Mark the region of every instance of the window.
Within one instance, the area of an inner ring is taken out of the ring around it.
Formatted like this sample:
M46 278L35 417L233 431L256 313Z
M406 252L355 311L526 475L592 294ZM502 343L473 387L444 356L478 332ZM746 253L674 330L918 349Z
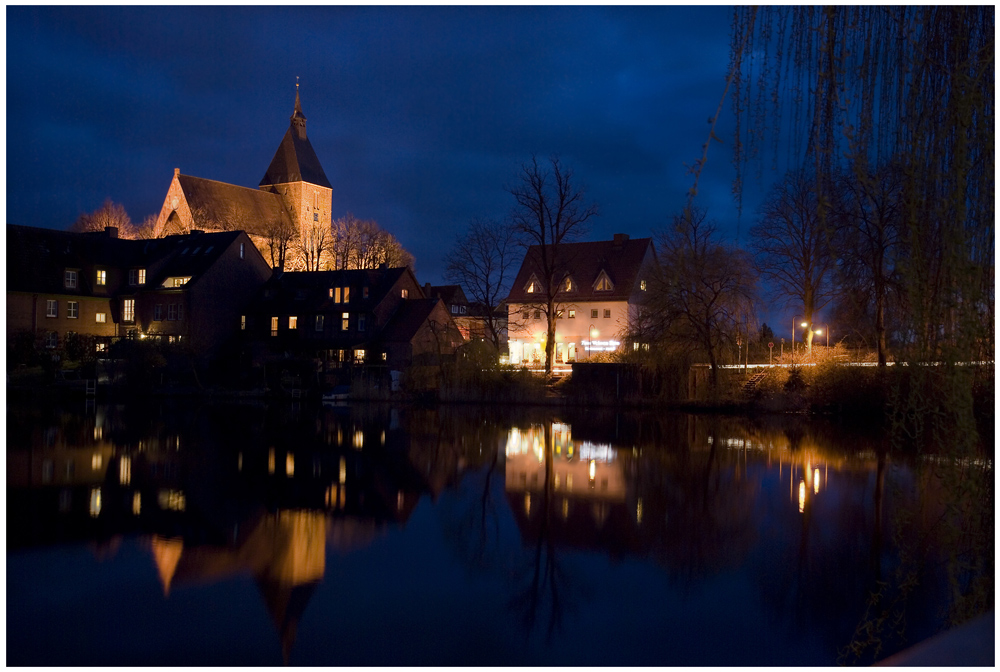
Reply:
M539 310L535 310L534 313L534 319L537 319L535 320L541 319L541 311Z
M464 315L465 313L466 315L466 306L461 306L460 309L460 314Z
M571 277L566 277L563 283L562 291L569 292L573 291L573 283Z
M54 318L58 316L58 301L50 299L46 301L46 317L50 318Z
M522 319L527 320L530 318L530 312L528 311L524 311L522 315Z
M184 318L184 305L182 304L178 304L177 309L177 319L179 320L183 320Z
M564 313L563 309L559 309L556 314L556 318L559 319L563 319Z
M313 220L314 222L318 222L319 220L319 214L318 212L314 212L313 215Z
M134 299L124 299L122 306L122 318L123 322L134 322L134 311L135 303Z
M319 332L323 331L324 325L324 315L317 315L315 318L315 331Z
M640 283L640 290L642 291L646 291L647 287L647 285L646 280L641 280Z
M64 276L65 287L71 289L77 288L78 280L78 272L75 270L66 270Z
M604 312L604 318L607 318L605 319L611 318L611 310L609 309L605 309Z
M145 269L129 269L129 286L141 285L145 284Z
M289 316L288 321L288 326L289 330L293 330L297 329L297 316Z
M595 287L596 291L613 291L613 286L610 280L606 275L602 274L598 280Z
M568 316L570 319L574 319L575 317L575 309L570 309L568 312Z
M271 317L271 336L278 336L278 326L279 318L276 316Z
M530 281L526 289L527 294L528 293L534 293L536 292L538 288L537 283L533 280L531 281Z
M45 337L44 344L45 348L52 349L56 348L58 345L58 336L57 332L53 331L47 332Z
M107 282L107 270L97 270L96 273L96 282L95 280L97 286L106 286Z
M168 305L167 319L170 321L174 321L177 320L177 305L172 303Z
M240 322L240 329L242 330L246 330L246 317L245 315L241 315Z
M382 361L387 361L387 353L382 351L381 356Z
M355 363L362 364L365 360L365 350L361 349L354 350L354 357Z
M345 286L343 289L343 302L345 303L349 303L350 287Z
M358 327L358 331L366 331L366 315L360 315L357 322Z
M95 345L95 352L105 352L107 349L107 343L103 342L96 342Z
M458 314L459 310L459 308L457 305L453 305L452 307L451 305L451 313L454 314Z
M138 281L138 285L144 285L146 281L146 269L137 269Z
M75 301L67 301L67 318L73 319L77 319L79 316L79 303Z
M245 259L245 243L240 242L240 246L239 257L241 259Z
M598 318L598 310L596 309L592 309L591 312L591 318L594 319L594 318Z
M342 331L347 331L349 328L349 313L345 312L342 315L342 328L341 326Z
M402 289L401 292L401 298L403 299L407 299L408 297L408 290L406 289Z
M155 304L154 308L153 321L162 321L163 317L163 304Z
M95 315L95 322L98 323L106 323L106 313L104 312L97 312Z

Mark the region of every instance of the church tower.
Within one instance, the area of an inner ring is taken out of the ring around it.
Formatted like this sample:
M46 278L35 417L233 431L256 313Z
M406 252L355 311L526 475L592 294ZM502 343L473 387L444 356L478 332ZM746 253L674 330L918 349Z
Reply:
M302 111L297 81L294 112L290 118L290 125L259 185L260 190L276 193L281 196L301 239L306 241L315 230L329 230L331 222L332 188L307 137L306 128L306 118Z

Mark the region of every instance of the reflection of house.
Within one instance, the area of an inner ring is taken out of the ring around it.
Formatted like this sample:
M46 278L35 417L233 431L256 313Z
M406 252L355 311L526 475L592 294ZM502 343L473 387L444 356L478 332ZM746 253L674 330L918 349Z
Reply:
M11 256L8 277L8 339L17 332L32 332L49 348L65 347L68 333L94 336L97 351L104 351L113 338L152 338L188 344L198 354L209 354L239 329L241 311L270 274L268 267L244 233L236 231L212 234L196 233L153 240L119 240L115 228L99 233L74 233L8 225L8 243L19 252Z
M292 256L322 248L318 232L330 232L332 188L306 134L306 121L296 88L296 100L289 126L257 190L205 179L183 175L176 168L154 230L158 236L189 232L193 230L245 230L266 258L271 259L271 252L280 246Z
M393 269L294 272L277 275L264 288L253 319L248 327L254 340L272 353L289 353L322 361L326 370L353 365L384 366L393 370L400 370L421 357L452 354L462 339L441 300L425 298L411 271L406 267Z
M557 283L555 364L586 359L590 354L618 350L620 336L636 316L643 301L655 260L654 249L650 238L630 240L626 234L616 234L611 241L564 244L556 247L556 272L553 278L542 277L540 248L534 245L529 248L508 297L508 319L510 359L512 363L540 364L544 359L547 330L545 295L547 282Z

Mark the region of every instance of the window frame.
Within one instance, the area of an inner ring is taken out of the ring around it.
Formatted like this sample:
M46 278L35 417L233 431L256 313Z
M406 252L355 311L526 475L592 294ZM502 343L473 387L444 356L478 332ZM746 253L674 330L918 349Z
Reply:
M97 269L95 272L95 286L102 287L107 287L107 269Z
M79 315L80 305L78 301L67 301L67 313L66 315L67 319L79 319Z
M46 318L58 318L58 300L54 299L46 299Z
M135 323L135 298L125 298L122 302L122 323Z
M79 272L74 269L66 269L64 272L64 287L68 289L77 289L79 285Z

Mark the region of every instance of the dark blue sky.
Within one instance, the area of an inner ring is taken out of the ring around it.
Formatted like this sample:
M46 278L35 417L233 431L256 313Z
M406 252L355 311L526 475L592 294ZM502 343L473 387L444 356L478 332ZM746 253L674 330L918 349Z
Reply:
M530 156L558 154L602 210L587 239L607 239L617 231L645 237L683 207L692 179L686 167L697 160L724 87L729 57L729 7L312 7L288 9L261 7L7 7L7 222L62 229L109 198L123 203L135 222L160 209L175 166L187 174L256 188L289 123L297 75L312 143L333 186L333 214L375 219L415 255L419 280L440 283L450 247L472 217L504 215L513 203L504 188ZM737 211L731 192L733 116L727 101L700 185L699 202L726 232L737 233ZM739 236L745 239L761 191L758 186L747 191Z

